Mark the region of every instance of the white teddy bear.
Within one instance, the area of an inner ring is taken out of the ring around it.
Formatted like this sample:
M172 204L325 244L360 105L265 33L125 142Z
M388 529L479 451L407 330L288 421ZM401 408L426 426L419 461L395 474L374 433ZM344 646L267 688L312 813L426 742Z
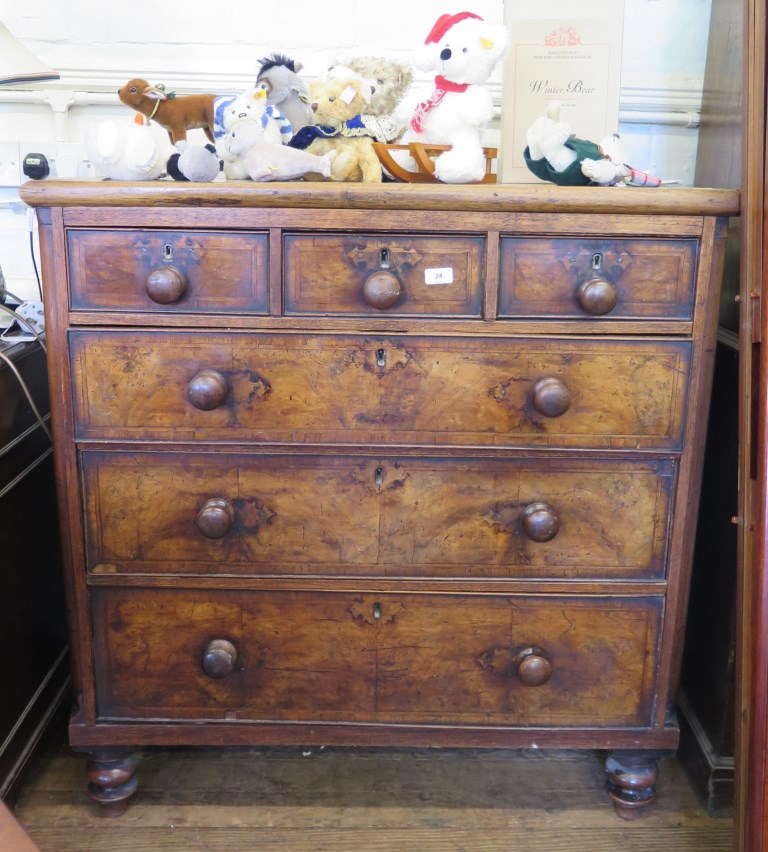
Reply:
M507 31L503 25L491 25L473 13L461 12L453 15L444 14L438 20L427 37L422 55L413 62L420 70L437 70L434 90L428 99L419 104L400 142L404 144L415 142L431 145L451 145L450 149L440 154L435 161L435 176L444 183L465 183L482 180L486 172L486 162L480 137L486 124L493 116L492 96L485 85L507 48ZM406 152L393 151L393 156L405 169L416 171L416 165Z

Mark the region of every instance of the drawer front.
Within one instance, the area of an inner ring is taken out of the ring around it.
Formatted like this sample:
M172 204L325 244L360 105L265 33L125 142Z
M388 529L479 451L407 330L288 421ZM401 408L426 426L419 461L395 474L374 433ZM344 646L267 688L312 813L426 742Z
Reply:
M72 308L113 310L267 314L268 310L267 283L268 239L265 233L232 234L211 232L72 230L67 233Z
M660 599L564 598L286 592L253 592L182 590L136 590L100 588L92 590L98 715L103 718L179 718L473 725L648 726L654 698L655 666L662 603Z
M612 318L649 318L691 320L693 311L697 242L693 240L611 240L515 238L509 237L501 240L499 316L504 317L558 317L565 318L605 316Z
M671 459L552 459L372 458L312 456L83 452L82 461L85 494L88 565L97 573L125 572L222 574L324 574L348 576L656 578L663 577L675 466Z
M72 331L71 335L76 429L78 438L198 440L240 439L271 442L480 444L502 446L680 448L690 361L690 342L666 340L565 341L560 339L396 338L308 335L209 334Z
M457 236L445 237L400 237L388 235L300 235L284 236L284 308L286 314L375 314L457 316L480 317L481 309L484 240L479 237Z

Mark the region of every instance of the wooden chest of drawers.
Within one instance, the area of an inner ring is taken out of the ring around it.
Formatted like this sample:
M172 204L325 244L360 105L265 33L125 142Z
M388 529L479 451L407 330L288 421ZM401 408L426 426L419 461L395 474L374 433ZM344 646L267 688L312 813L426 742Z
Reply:
M90 752L91 795L118 811L135 788L130 747L146 744L298 744L603 748L614 750L607 765L609 791L625 817L652 799L656 756L678 743L674 713L711 371L726 216L737 213L738 195L728 191L423 186L61 183L48 181L23 187L22 198L38 208L46 291L53 410L78 704L69 729L73 747Z

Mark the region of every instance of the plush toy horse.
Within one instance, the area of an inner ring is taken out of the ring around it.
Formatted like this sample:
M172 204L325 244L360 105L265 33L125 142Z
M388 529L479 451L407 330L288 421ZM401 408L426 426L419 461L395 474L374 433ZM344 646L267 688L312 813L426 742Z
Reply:
M168 132L172 144L186 141L187 130L201 128L210 141L214 142L214 109L215 95L198 95L176 96L172 93L167 94L162 86L151 86L146 80L135 77L118 90L118 95L122 103L142 114L150 121L155 121Z

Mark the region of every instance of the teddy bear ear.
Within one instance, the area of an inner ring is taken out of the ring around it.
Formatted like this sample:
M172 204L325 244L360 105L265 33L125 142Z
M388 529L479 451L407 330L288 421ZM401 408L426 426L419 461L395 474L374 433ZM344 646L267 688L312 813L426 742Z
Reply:
M417 49L413 56L413 65L420 70L426 72L433 70L437 67L439 55L438 45L433 44L424 45Z
M509 38L507 29L503 26L494 26L488 28L485 35L486 39L492 43L490 50L491 55L497 60L505 54L508 47L508 42Z

